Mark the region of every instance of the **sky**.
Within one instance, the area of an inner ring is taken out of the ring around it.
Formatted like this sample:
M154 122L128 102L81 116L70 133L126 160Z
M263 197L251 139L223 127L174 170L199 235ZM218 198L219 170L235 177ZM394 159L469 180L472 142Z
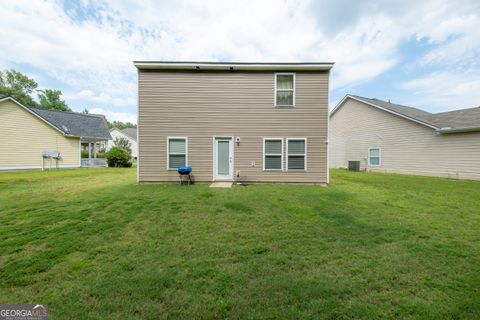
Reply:
M137 75L133 60L271 62L336 62L331 74L330 97L331 109L347 94L355 94L417 107L432 112L438 112L476 106L480 106L480 0L428 0L420 1L368 0L358 1L336 0L245 0L241 1L213 0L194 1L190 0L159 1L116 0L46 1L0 0L0 69L15 69L35 79L41 88L60 89L69 106L76 111L88 109L93 113L105 114L109 120L136 122Z

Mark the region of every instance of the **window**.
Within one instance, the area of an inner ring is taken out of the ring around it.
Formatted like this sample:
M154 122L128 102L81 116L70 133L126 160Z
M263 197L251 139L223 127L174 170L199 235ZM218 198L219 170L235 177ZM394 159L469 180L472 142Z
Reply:
M275 106L294 106L295 100L295 74L291 73L276 73L275 76Z
M287 139L287 170L306 170L306 138L296 139Z
M380 148L371 148L369 149L369 153L368 162L369 166L380 166L381 164L381 153Z
M175 170L179 167L188 165L187 154L187 138L181 137L171 137L167 138L168 166L168 170Z
M283 138L271 138L269 139L264 139L264 170L283 170Z

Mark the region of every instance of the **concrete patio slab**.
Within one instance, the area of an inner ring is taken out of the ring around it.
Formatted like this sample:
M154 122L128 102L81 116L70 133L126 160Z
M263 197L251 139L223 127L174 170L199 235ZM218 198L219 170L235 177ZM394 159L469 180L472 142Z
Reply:
M231 182L214 182L209 186L212 188L231 188L233 183Z

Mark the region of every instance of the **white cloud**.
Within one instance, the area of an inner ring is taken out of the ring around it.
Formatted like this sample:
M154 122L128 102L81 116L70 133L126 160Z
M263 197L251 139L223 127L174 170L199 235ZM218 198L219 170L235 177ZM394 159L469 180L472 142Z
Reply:
M108 121L113 122L113 121L130 122L135 124L137 123L136 116L135 114L120 112L115 112L110 110L106 110L102 108L93 108L89 110L90 115L91 114L98 114L105 115Z
M403 86L407 89L411 90L412 95L409 99L411 105L420 106L429 106L433 112L446 111L448 110L479 106L480 104L479 94L480 90L480 83L479 70L462 72L447 71L435 72L423 77L404 83Z
M113 97L109 94L105 92L101 92L98 94L90 90L86 89L79 92L73 93L68 92L63 95L66 100L73 101L89 101L97 103L108 104L112 106L127 106L135 104L135 99L129 95L127 98L122 98L117 96L113 96Z
M399 53L399 46L408 39L425 39L435 47L419 61L418 68L435 68L438 72L445 64L454 69L458 85L470 83L466 63L479 63L480 31L479 20L480 4L477 0L381 1L368 0L354 2L343 0L300 1L296 0L232 1L214 0L201 2L192 0L164 1L105 0L101 1L83 0L77 3L17 1L1 2L2 16L0 30L4 31L0 40L0 59L2 66L28 64L65 84L69 89L64 91L67 102L78 104L87 101L114 112L129 110L134 114L136 101L136 72L131 60L292 61L336 61L332 76L332 89L338 91L373 80L383 73L401 65L403 57ZM421 88L412 79L406 89Z

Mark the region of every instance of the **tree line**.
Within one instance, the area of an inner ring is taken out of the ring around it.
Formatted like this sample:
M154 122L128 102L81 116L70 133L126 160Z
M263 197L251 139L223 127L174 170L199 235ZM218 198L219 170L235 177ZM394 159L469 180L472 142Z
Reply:
M33 79L22 73L12 69L8 70L0 71L0 98L6 96L10 96L25 106L33 107L50 110L65 111L72 111L66 102L61 99L62 91L57 89L38 89L38 83ZM120 129L129 128L136 128L136 125L129 122L124 123L120 121L115 121L111 122L107 121L109 128L115 127ZM83 113L89 113L88 109L85 108ZM37 100L34 97L36 96Z
M65 101L60 98L62 94L61 90L51 89L38 89L38 85L36 81L21 73L12 69L10 70L0 71L0 96L10 96L22 104L31 107L35 107L44 109L66 111L71 111ZM32 97L36 94L38 102Z

